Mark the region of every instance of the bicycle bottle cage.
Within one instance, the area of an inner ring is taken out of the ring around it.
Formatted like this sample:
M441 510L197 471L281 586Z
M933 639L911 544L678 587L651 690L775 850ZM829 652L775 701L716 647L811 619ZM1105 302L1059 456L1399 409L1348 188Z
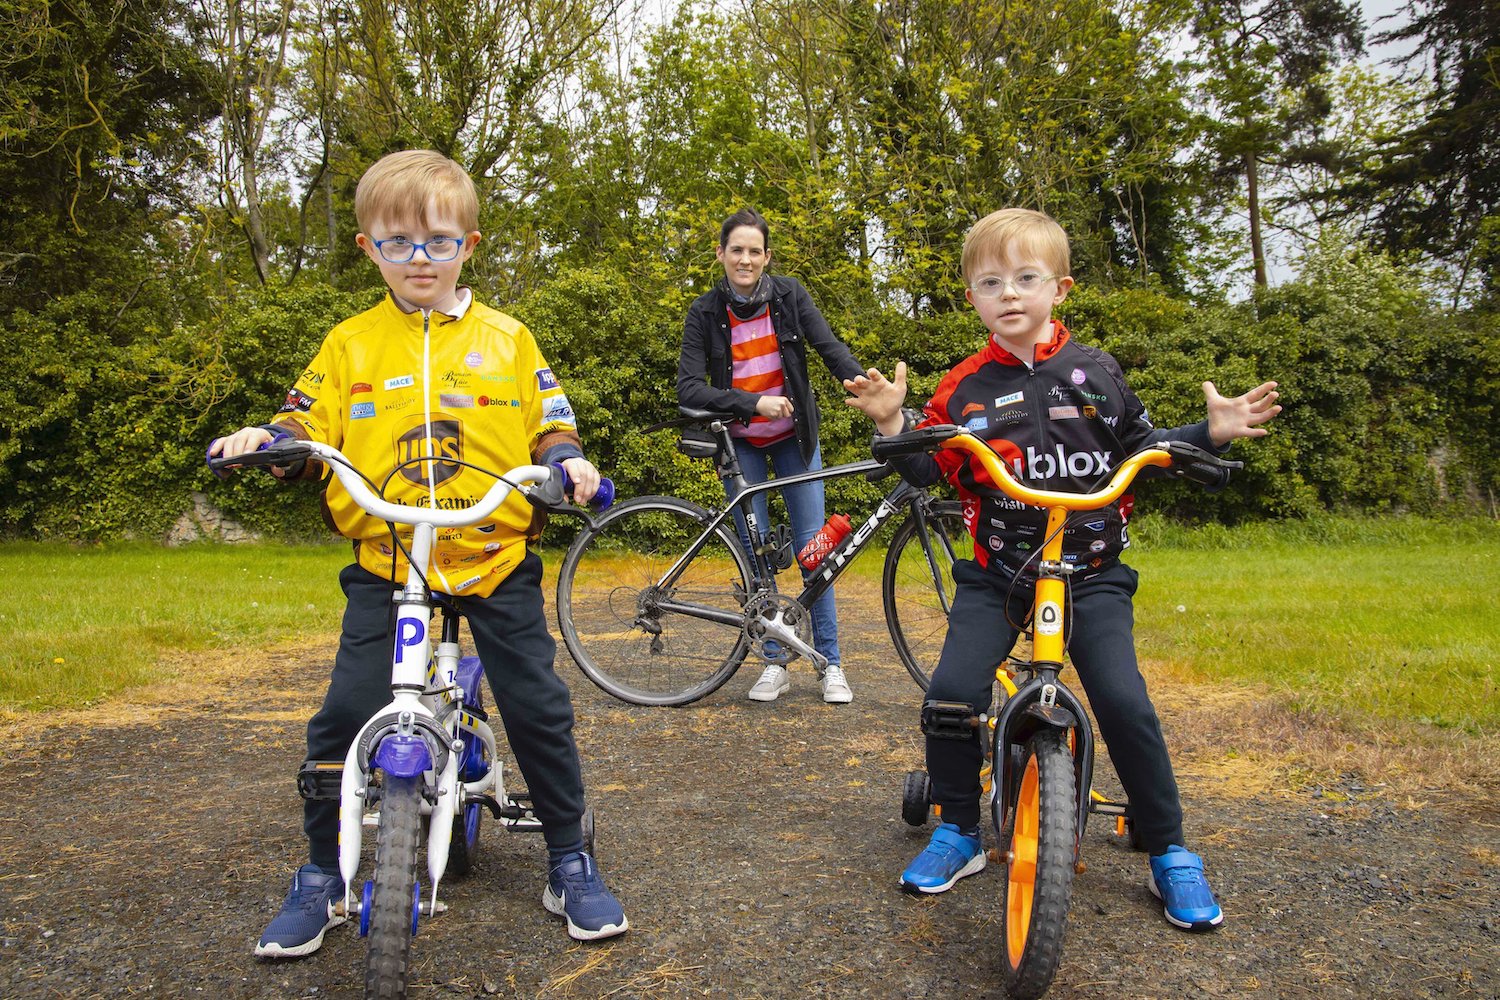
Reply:
M980 720L969 704L928 700L923 703L921 711L921 727L924 734L938 739L966 740L972 739L975 731L980 726Z
M790 527L785 524L777 524L765 536L764 551L776 572L785 571L791 567L794 557L792 548L793 540Z
M338 801L340 797L344 760L308 760L303 763L297 774L297 785L299 794L304 800Z

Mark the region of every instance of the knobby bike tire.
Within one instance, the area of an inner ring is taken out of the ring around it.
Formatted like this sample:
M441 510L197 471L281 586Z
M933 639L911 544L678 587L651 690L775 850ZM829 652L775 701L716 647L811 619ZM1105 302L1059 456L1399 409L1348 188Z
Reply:
M1024 746L1018 791L1008 817L1002 842L1008 850L1002 919L1002 947L1006 991L1014 1000L1032 1000L1042 995L1050 985L1061 959L1076 858L1076 776L1065 734L1052 728L1037 731Z
M655 584L712 521L712 514L692 502L672 497L645 496L614 506L576 537L560 566L557 597L558 620L566 648L583 673L602 690L625 702L646 706L687 705L717 690L741 666L750 645L743 626L743 610L751 579L750 560L729 522L721 525L675 583L670 593L662 593ZM710 607L736 617L735 625L717 623L659 607L665 599Z
M946 607L950 607L954 594L952 569L955 558L968 558L972 548L959 501L945 500L928 503L925 525L919 525L915 510L897 527L887 551L882 582L882 597L889 633L899 658L915 682L925 691L940 655L947 628ZM937 574L929 560L918 528L926 527Z
M402 778L384 774L383 779L367 948L365 986L365 997L392 1000L405 997L414 919L416 871L421 813L422 777Z

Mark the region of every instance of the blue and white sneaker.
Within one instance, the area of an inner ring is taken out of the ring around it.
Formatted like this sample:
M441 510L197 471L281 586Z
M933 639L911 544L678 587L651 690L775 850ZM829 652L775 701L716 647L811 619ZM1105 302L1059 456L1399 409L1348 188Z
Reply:
M595 940L623 934L629 926L621 905L605 884L592 857L584 852L574 852L567 855L551 869L543 898L543 905L549 912L566 918L569 935L576 940Z
M1150 857L1151 876L1147 886L1156 897L1163 901L1165 918L1175 926L1192 931L1207 931L1223 923L1223 913L1206 879L1201 857L1173 844L1163 854Z
M255 956L266 958L297 958L312 954L321 947L326 930L344 922L346 917L334 914L334 902L343 896L344 886L339 875L329 875L315 865L307 864L298 869L293 878L290 890L279 912L266 927L254 950Z
M935 830L928 846L918 855L901 875L901 886L906 892L935 894L949 890L959 879L982 871L986 864L986 857L980 838L965 836L955 824L942 823Z

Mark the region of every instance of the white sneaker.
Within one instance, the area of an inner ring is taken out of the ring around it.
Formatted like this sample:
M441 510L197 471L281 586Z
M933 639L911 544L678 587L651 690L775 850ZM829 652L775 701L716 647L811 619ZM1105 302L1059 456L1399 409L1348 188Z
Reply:
M827 703L836 704L846 704L852 701L852 692L848 684L844 673L839 665L830 664L826 669L822 679L823 700Z
M789 690L790 684L788 673L785 667L774 664L766 666L761 676L748 692L749 700L764 702L774 701L783 693Z

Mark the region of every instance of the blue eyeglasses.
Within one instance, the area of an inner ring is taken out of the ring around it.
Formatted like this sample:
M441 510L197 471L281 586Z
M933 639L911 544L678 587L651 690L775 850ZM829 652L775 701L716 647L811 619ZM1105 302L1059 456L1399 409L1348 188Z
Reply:
M412 261L418 249L423 251L429 261L436 263L453 260L459 255L466 239L447 236L436 236L424 243L415 243L404 237L394 237L389 239L372 241L383 260L390 263L406 263Z

